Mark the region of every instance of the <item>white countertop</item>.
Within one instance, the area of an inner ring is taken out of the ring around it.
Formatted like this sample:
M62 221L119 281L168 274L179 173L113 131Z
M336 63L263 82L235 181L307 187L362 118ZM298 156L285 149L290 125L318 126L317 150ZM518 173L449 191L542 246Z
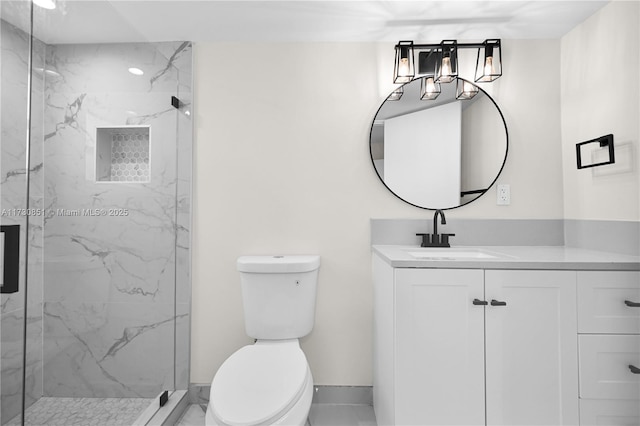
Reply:
M373 245L371 249L392 267L419 268L449 268L472 269L529 269L562 270L640 270L640 257L560 246L457 246L449 248L422 248L418 246L378 245ZM419 253L426 252L451 253L450 257L438 256L430 258L416 258L412 253ZM464 253L477 253L493 257L481 258L474 258L464 257ZM457 251L462 257L454 258Z

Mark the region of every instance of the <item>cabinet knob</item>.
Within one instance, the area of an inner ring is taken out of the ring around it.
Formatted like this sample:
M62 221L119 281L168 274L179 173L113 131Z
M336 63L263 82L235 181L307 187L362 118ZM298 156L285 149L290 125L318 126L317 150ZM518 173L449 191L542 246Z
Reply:
M636 302L628 301L630 300L625 300L624 303L629 307L640 307L640 303Z
M628 366L630 370L633 374L640 374L640 368L634 366L634 365L630 365Z
M493 306L506 306L507 304L506 302L502 301L498 301L494 299L492 299L490 303L492 307Z
M488 303L487 301L483 301L476 298L476 299L473 300L473 305L482 305L480 306L488 305Z

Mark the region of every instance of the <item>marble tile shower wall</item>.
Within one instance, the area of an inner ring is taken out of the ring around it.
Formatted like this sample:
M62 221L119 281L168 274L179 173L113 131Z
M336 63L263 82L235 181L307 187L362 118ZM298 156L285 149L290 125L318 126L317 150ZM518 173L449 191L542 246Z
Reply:
M1 127L0 146L0 224L5 225L20 225L19 292L0 295L0 392L0 425L5 423L20 412L22 397L23 328L25 312L27 316L26 405L30 405L42 395L42 340L43 320L42 313L43 291L43 227L44 219L42 215L31 215L28 220L29 232L28 243L26 230L27 186L26 161L28 71L29 35L5 21L0 21L0 83L2 93L0 123ZM43 159L42 142L31 145L29 207L36 210L43 205ZM43 105L43 69L45 46L36 40L33 47L33 59L32 102ZM34 140L42 141L43 135L42 131L43 109L34 109L32 120L31 135ZM28 272L29 290L25 308L25 243L28 250Z
M45 89L44 124L44 207L49 213L44 220L44 327L43 392L45 396L84 397L153 397L163 389L186 388L188 379L189 275L189 254L190 167L191 147L191 128L188 117L174 109L170 103L172 94L190 104L191 90L191 47L189 43L133 44L47 46L46 67L59 75L47 75ZM96 182L96 136L98 127L150 126L149 182ZM145 70L144 76L135 76L127 71L130 66Z

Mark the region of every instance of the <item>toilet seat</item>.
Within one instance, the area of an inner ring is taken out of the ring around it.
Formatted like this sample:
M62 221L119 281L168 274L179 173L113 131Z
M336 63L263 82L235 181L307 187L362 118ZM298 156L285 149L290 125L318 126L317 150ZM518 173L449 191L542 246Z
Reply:
M284 415L300 398L304 391L310 376L307 361L296 339L285 341L259 341L255 344L243 347L230 356L223 364L214 377L211 388L210 404L213 413L224 425L243 426L271 423Z

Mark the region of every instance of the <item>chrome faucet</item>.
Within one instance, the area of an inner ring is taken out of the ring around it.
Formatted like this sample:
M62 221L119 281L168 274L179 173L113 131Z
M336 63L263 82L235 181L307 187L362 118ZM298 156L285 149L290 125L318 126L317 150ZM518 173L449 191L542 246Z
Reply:
M441 225L446 225L446 220L444 212L439 209L435 211L433 221L433 234L416 234L417 236L421 236L422 240L421 247L450 247L449 238L456 235L454 234L449 234L445 233L441 234L438 234L437 227L438 226L437 221L438 215L440 215Z

